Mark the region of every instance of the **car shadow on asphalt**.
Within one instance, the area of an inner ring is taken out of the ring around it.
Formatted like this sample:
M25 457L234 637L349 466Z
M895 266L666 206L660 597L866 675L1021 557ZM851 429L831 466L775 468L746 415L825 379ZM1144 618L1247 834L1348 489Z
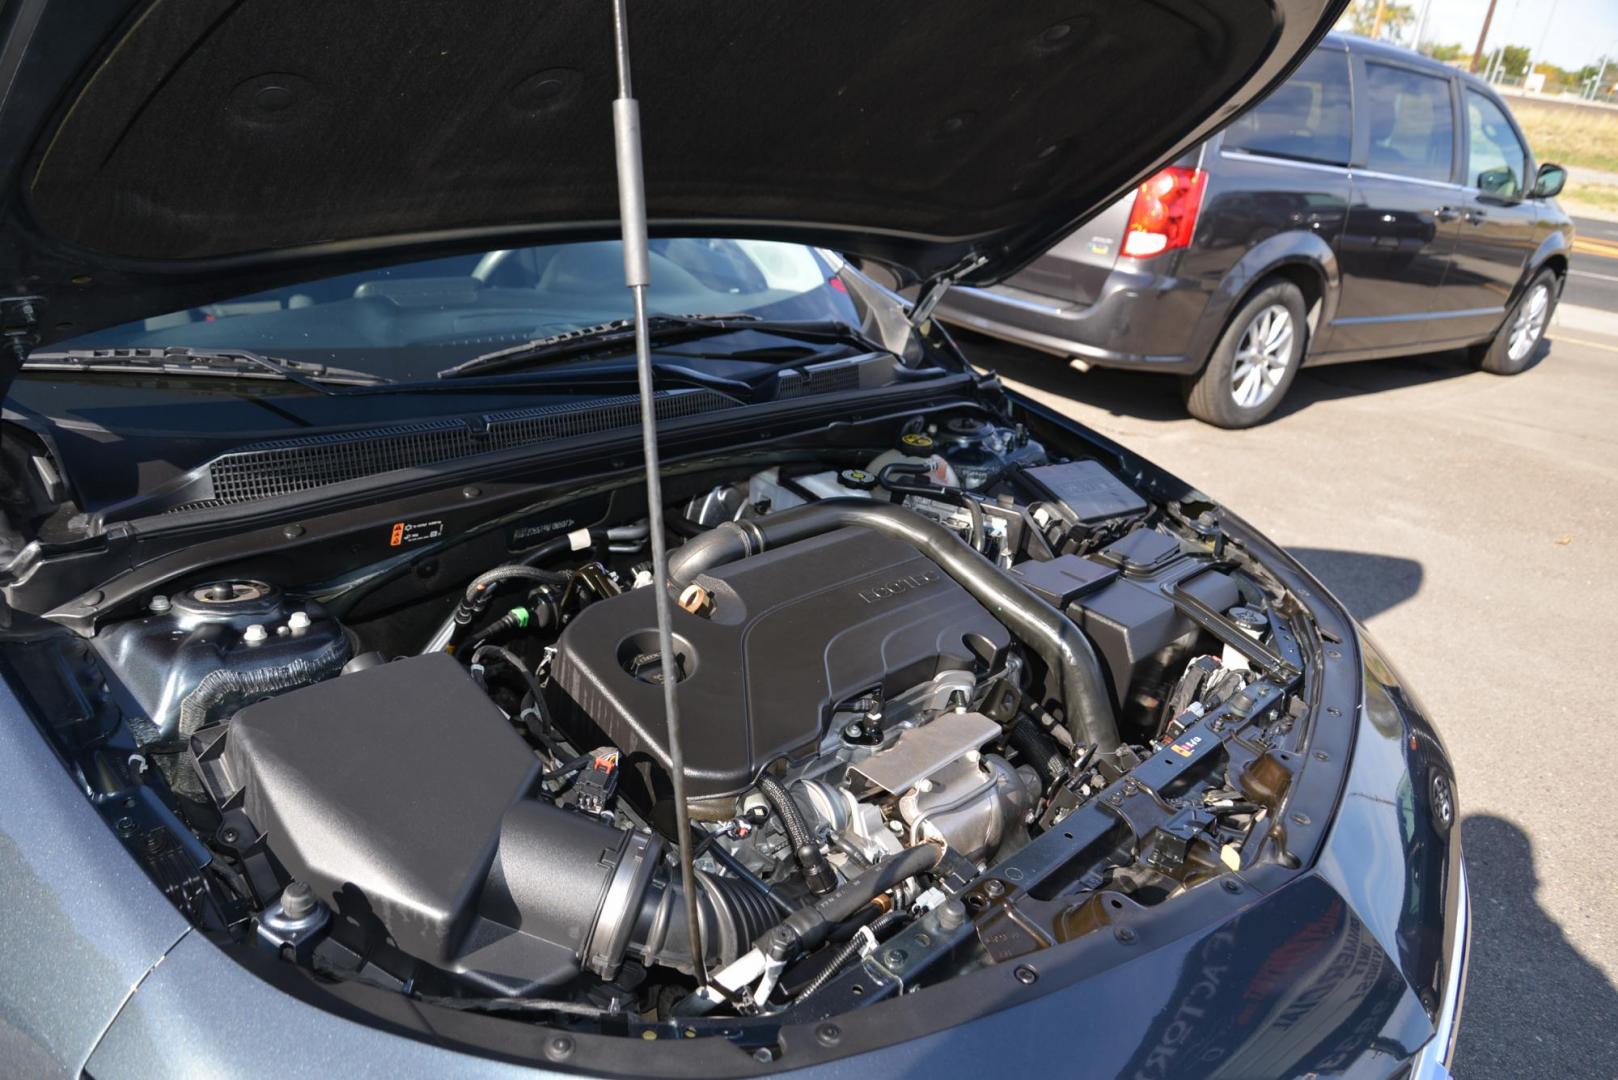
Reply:
M1531 841L1516 824L1494 815L1476 814L1463 818L1462 829L1472 905L1472 922L1466 994L1454 1063L1454 1075L1479 1080L1514 1080L1531 1077L1618 1077L1618 988L1570 943L1558 921L1539 907L1535 894L1539 884Z
M1407 558L1354 551L1300 547L1289 547L1287 552L1300 562L1346 606L1355 619L1362 623L1414 597L1419 591L1425 578L1421 562Z
M1004 378L1103 409L1110 414L1157 422L1187 420L1178 376L1099 368L1081 374L1057 356L957 330L953 332L959 345L976 366L998 372ZM1477 367L1464 349L1309 368L1300 372L1287 395L1268 422L1279 420L1303 411L1320 402L1378 394L1478 374ZM1541 341L1528 370L1544 361L1552 349L1551 341Z

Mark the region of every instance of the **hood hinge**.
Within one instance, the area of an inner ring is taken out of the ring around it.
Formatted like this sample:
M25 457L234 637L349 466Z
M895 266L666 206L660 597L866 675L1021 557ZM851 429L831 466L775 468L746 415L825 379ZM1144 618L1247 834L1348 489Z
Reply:
M919 328L928 320L932 312L951 285L988 261L987 255L972 254L950 268L923 281L918 291L917 299L910 312L910 323Z
M0 396L8 391L12 381L25 361L29 351L38 341L38 328L44 305L43 297L32 295L0 297Z

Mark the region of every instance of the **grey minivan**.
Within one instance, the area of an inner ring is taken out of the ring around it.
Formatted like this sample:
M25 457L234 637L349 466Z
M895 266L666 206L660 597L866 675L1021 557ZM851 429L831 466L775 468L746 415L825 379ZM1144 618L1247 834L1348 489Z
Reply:
M1219 134L1160 171L998 287L952 289L936 312L949 323L1069 358L1080 371L1095 365L1181 374L1187 408L1197 418L1230 429L1257 424L1275 411L1301 366L1467 347L1486 371L1514 375L1530 365L1560 293L1572 239L1572 224L1554 200L1566 177L1558 165L1539 165L1506 106L1485 82L1407 51L1360 38L1331 34L1274 93Z

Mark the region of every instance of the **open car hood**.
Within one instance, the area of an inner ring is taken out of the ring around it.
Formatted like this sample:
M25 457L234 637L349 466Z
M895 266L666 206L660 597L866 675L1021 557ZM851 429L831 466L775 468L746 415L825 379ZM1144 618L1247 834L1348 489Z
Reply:
M437 253L617 235L617 199L609 106L615 92L610 7L594 0L155 0L19 0L9 6L0 63L0 162L5 162L0 250L4 328L32 346L126 321L302 279ZM1012 272L1150 171L1201 139L1275 85L1330 24L1341 0L1040 0L974 5L830 0L739 3L632 4L631 44L644 133L648 209L653 234L754 236L803 241L887 262L917 275L986 283Z

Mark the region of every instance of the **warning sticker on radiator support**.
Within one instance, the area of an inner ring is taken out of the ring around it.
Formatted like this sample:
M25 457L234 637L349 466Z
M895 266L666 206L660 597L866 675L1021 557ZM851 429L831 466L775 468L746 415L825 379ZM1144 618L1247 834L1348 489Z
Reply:
M444 532L444 521L440 520L409 522L396 522L391 526L389 536L389 547L396 547L408 546L441 538Z

